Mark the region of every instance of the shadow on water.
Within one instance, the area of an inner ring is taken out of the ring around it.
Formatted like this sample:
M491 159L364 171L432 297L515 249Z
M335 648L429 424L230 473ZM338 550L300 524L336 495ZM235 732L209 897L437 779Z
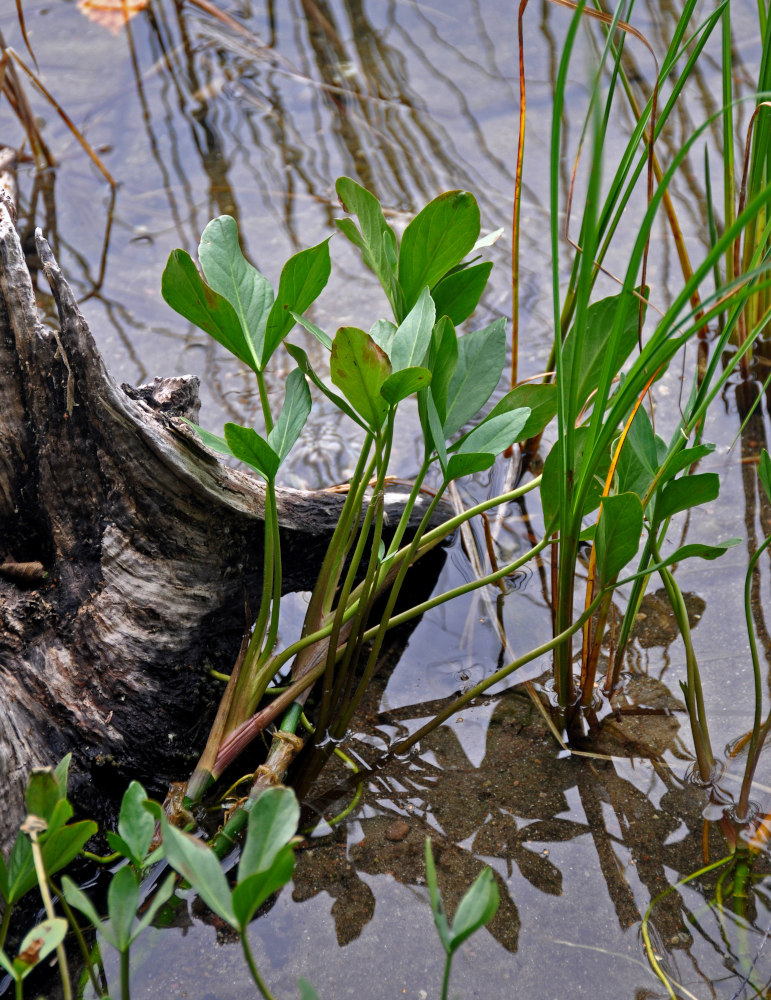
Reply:
M761 865L744 913L712 905L728 888L719 871L665 892L725 850L714 828L704 828L738 791L738 762L731 761L721 782L726 802L716 804L686 777L691 744L679 686L685 659L661 590L646 596L630 648L626 691L607 716L604 741L577 757L560 752L530 700L518 690L496 690L434 733L405 759L382 760L390 743L414 731L453 694L503 665L508 644L521 651L551 634L547 572L538 567L491 598L470 598L428 614L370 692L346 747L362 768L353 780L332 760L306 801L306 822L318 824L299 853L295 880L251 926L258 962L278 995L296 996L296 976L307 975L323 997L437 996L442 962L428 907L422 843L431 836L444 896L451 910L484 864L493 868L503 902L489 929L466 944L453 971L453 990L463 996L638 1000L666 995L646 961L639 930L652 899L650 931L654 949L683 996L724 1000L760 995L771 977L771 888ZM197 332L180 326L160 298L160 275L171 248L194 250L208 218L224 212L239 220L246 253L273 282L286 256L329 235L338 212L333 179L347 173L377 194L398 229L418 206L443 189L469 188L480 200L485 231L508 224L511 214L517 100L515 20L509 3L456 0L442 5L396 0L376 5L357 0L245 1L230 11L244 30L235 30L181 1L154 0L116 36L85 20L74 5L28 0L24 10L42 75L118 181L116 202L51 109L33 99L59 167L44 179L30 170L20 178L23 232L44 224L77 291L105 359L120 382L193 371L203 379L203 420L215 429L227 418L259 425L259 408L242 367ZM771 401L761 390L769 359L758 353L752 384L738 384L708 434L719 445L702 469L725 473L722 502L687 529L689 542L744 533L746 552L733 551L716 566L684 566L681 575L717 747L734 741L749 725L751 686L742 622L741 592L747 560L771 529L771 511L755 477ZM550 340L546 169L551 91L566 23L565 13L546 3L529 11L529 163L522 209L522 377L544 369ZM134 997L239 998L252 992L229 935L196 902L137 948ZM320 403L300 444L289 482L314 487L344 480L353 454L349 431ZM326 330L352 322L366 326L379 315L379 290L337 240L333 281L311 317ZM708 63L695 74L675 126L662 134L660 153L666 159L717 105L719 94ZM500 560L511 561L542 528L522 507L502 512L491 528ZM676 194L695 239L703 238L704 195L700 165L687 163ZM503 241L492 250L498 265L477 325L510 310L509 250ZM678 5L650 3L640 10L641 29L661 48ZM753 586L753 616L761 649L771 665L771 638L765 620L768 562ZM473 565L457 541L448 552L441 589L472 578ZM660 302L677 286L666 243L650 270ZM399 475L409 475L419 462L409 422L398 445ZM471 483L466 501L501 492L501 467ZM359 781L365 794L345 823L331 830L323 821L349 804ZM771 812L769 770L764 760L754 793L762 812ZM629 75L643 83L652 70L631 45L625 55ZM739 84L757 55L750 37L735 57ZM0 29L18 49L13 10L0 12ZM660 403L682 391L675 373L658 389ZM16 143L8 109L0 105L5 142ZM538 660L521 679L543 681L546 662ZM731 439L760 396L735 449ZM571 163L560 164L567 187Z

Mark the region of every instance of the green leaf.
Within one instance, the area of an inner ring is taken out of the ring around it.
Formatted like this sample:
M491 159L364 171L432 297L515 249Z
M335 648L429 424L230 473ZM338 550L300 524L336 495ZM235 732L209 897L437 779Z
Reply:
M266 441L251 428L247 428L233 423L227 423L224 429L226 442L233 456L248 465L269 481L274 480L280 464L279 457Z
M144 803L147 799L147 794L143 786L137 781L132 781L123 796L118 821L118 831L121 839L130 852L127 856L137 868L141 868L152 841L156 823L144 807Z
M217 435L203 428L189 420L183 417L183 421L195 431L205 445L216 452L231 457L235 457L223 436Z
M557 386L553 383L525 383L511 390L497 403L490 413L489 418L524 407L530 408L530 415L520 434L519 440L524 441L536 436L546 427L557 413Z
M282 270L277 294L268 318L261 360L264 368L277 347L292 328L295 322L293 314L301 314L313 303L327 283L331 268L328 243L328 239L317 245L300 252L289 259Z
M449 458L445 472L445 480L449 481L484 471L491 467L495 461L495 456L489 453L483 454L468 453L464 454L454 454Z
M381 396L392 406L416 392L428 386L431 381L431 374L428 369L421 367L410 367L395 372L384 381L380 390Z
M427 286L421 292L415 304L393 335L389 356L394 371L422 365L425 360L430 346L435 318L435 307Z
M265 871L270 867L275 857L290 841L296 832L300 814L298 802L293 791L285 787L268 788L262 793L249 813L247 833L238 868L238 877L240 881L252 874Z
M296 368L288 376L285 383L286 391L284 404L274 427L268 435L268 444L278 456L280 464L285 460L300 435L311 410L311 397L305 376L300 369Z
M189 255L185 251L176 250L171 253L162 277L162 295L167 304L186 319L207 333L247 365L254 369L255 364L250 347L244 337L237 314L228 301L208 286L203 280Z
M392 342L397 330L397 326L393 323L385 319L380 319L375 322L370 330L370 335L375 342L390 358Z
M113 876L108 889L108 908L111 937L111 942L118 951L124 952L129 948L132 940L131 933L139 902L139 889L136 876L132 868L127 865L118 870Z
M13 960L13 969L11 973L17 981L23 978L37 965L62 943L67 932L68 926L65 918L57 917L43 921L26 934L21 943L18 956Z
M619 493L633 492L643 497L659 469L661 440L656 438L648 414L641 406L635 415L620 453L616 469Z
M61 759L54 769L54 775L58 783L61 798L65 798L67 794L68 773L72 758L72 754L68 753Z
M438 196L417 215L407 227L403 235L399 254L398 281L404 295L405 309L410 311L425 286L431 288L465 257L471 251L479 234L480 226L479 208L472 194L462 191L451 191Z
M174 893L176 877L172 871L167 877L158 889L150 903L144 911L141 919L135 927L132 940L135 940L144 929L151 924L159 910L164 906Z
M391 365L385 354L365 332L355 328L348 327L339 329L334 339L330 365L331 379L373 430L378 430L384 422L388 409L388 404L380 395L380 388L391 373Z
M447 415L447 403L449 388L458 363L458 340L456 332L451 320L447 317L443 317L436 323L432 332L432 339L428 366L432 373L432 386L431 391L442 426Z
M486 262L453 273L441 280L431 292L436 306L436 315L440 317L447 316L457 326L470 316L476 307L487 284L492 267L492 262Z
M567 494L561 454L565 438L558 438L552 447L544 462L540 490L544 521L548 525L557 517L564 503L569 501ZM610 453L605 453L598 464L581 513L582 517L590 513L599 506L610 461ZM580 468L588 437L588 428L580 427L575 429L574 440L574 453L568 467L574 469Z
M286 344L286 350L298 365L301 370L331 402L358 425L366 430L366 425L354 410L350 407L346 401L328 388L312 367L306 352L302 349L292 344Z
M758 476L768 499L771 501L771 458L766 450L763 448L758 466Z
M319 1000L319 997L313 986L301 976L298 980L298 984L300 991L301 1000Z
M336 183L336 190L344 211L357 216L362 231L357 230L351 219L336 220L336 225L361 251L364 262L376 275L388 295L393 274L391 261L387 249L387 240L395 241L395 235L386 221L380 204L376 197L348 177L340 177Z
M233 911L239 927L243 930L261 905L271 896L291 880L295 862L294 852L291 846L285 846L275 856L269 869L253 873L240 881L233 891L232 898Z
M499 903L499 891L491 869L485 868L464 895L457 908L450 932L450 952L454 951L472 934L491 920L497 911Z
M571 384L578 383L577 401L579 409L584 405L599 384L600 377L608 352L609 343L618 309L625 308L623 323L611 366L613 375L617 374L624 362L634 349L638 341L639 300L622 293L620 295L609 297L591 304L586 311L586 321L580 357L575 357L576 343L576 332L572 327L563 345L563 370L569 373Z
M0 966L16 981L18 981L19 977L14 967L12 961L0 947Z
M428 392L419 394L419 411L421 418L421 423L429 452L435 449L442 469L446 477L448 462L444 433L441 421L433 397L433 384Z
M522 439L522 433L530 414L529 408L522 408L508 412L489 416L463 438L453 448L460 454L483 453L498 455L515 442Z
M427 836L425 843L425 855L426 879L429 890L429 899L437 931L444 950L449 954L451 953L451 934L438 886L437 875L430 840Z
M88 897L67 875L62 878L62 892L69 905L82 913L95 929L105 931L105 927L101 918L94 905ZM105 936L112 945L111 928L106 928Z
M655 515L658 523L677 513L714 500L718 497L720 485L719 476L715 473L702 473L682 477L666 484L661 491L656 506Z
M612 581L629 561L637 554L643 527L643 509L639 496L635 493L629 492L607 497L602 500L600 517L597 523L595 542L597 574L602 586Z
M638 578L647 576L659 569L681 562L688 558L696 557L711 561L723 556L728 549L741 543L742 539L738 538L733 538L725 541L716 546L710 546L699 543L694 543L683 546L671 553L659 563L648 565L642 570L624 579L618 583L628 583Z
M296 322L313 335L326 349L331 351L332 345L332 340L320 327L308 320L300 314L292 311L292 316Z
M199 259L206 281L211 289L227 300L233 308L238 318L245 343L248 347L252 361L251 366L257 368L265 367L262 362L266 323L274 298L271 284L244 257L240 246L237 222L232 217L224 215L211 221L206 227L202 235L198 250Z
M677 453L669 460L666 471L667 479L672 479L679 472L692 466L698 462L703 458L713 453L716 446L712 443L706 442L696 446L685 449Z
M462 428L484 405L497 386L505 363L506 349L505 319L501 318L481 330L465 335L458 340L458 361L448 389L444 430L446 440Z
M209 908L235 929L239 929L233 910L230 891L219 860L204 842L182 832L163 819L162 822L164 855L169 863L196 891Z
M4 858L0 854L0 895L7 904L10 890L10 885L7 867Z
M48 768L33 769L30 776L26 792L26 801L28 814L41 818L48 824L57 807L62 800L59 784L52 769ZM72 810L70 806L69 815L72 816Z

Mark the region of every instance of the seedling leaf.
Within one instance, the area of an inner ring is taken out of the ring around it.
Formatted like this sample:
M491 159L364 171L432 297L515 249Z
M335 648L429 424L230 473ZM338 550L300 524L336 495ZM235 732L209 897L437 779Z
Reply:
M429 890L429 898L435 924L440 940L445 951L450 954L452 949L451 944L451 934L438 886L436 871L430 840L427 836L425 843L425 855L426 879Z
M227 423L224 429L226 442L233 456L248 465L269 481L274 480L280 464L279 456L264 439L254 429L231 423Z
M280 343L295 324L294 314L302 314L315 300L326 285L331 269L328 240L296 254L287 261L282 271L275 300L268 317L261 360L264 367Z
M118 830L121 840L130 853L127 856L135 866L142 867L154 834L155 824L153 819L144 807L147 796L145 789L138 781L132 781L123 796L118 822Z
M454 951L472 934L491 920L496 913L499 903L499 891L491 869L485 868L464 895L457 908L450 932L450 951Z
M464 191L451 191L440 195L426 206L410 223L403 234L399 256L398 278L404 297L405 310L411 310L425 286L431 288L470 252L479 234L480 224L479 208L472 194Z
M296 368L288 376L285 383L286 389L285 401L275 426L268 435L268 444L279 459L280 464L285 460L300 435L310 413L312 402L305 376L300 369Z
M365 332L352 327L339 329L334 340L330 363L330 371L333 383L340 389L356 410L373 430L378 430L382 425L388 410L388 404L380 395L380 388L391 373L391 366L385 354Z
M200 241L198 251L199 260L207 283L217 293L227 300L233 308L239 320L244 340L250 351L252 367L263 367L263 348L267 319L273 303L274 297L271 285L244 257L240 246L237 222L232 217L224 215L211 221L205 228Z

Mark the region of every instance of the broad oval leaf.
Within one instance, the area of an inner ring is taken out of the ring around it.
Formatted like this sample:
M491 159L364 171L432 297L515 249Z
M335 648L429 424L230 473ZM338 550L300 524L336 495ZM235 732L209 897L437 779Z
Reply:
M143 806L148 797L145 789L139 782L134 780L130 784L123 796L118 821L118 831L120 838L129 850L128 858L138 867L142 866L154 835L155 823L152 817Z
M495 463L495 456L489 453L485 454L466 453L464 454L455 454L449 457L445 474L445 480L449 481L487 470Z
M313 383L340 411L344 413L359 426L366 430L366 425L354 410L350 407L346 401L328 388L313 368L305 351L295 345L286 343L286 350L295 361L300 369Z
M601 510L595 533L595 544L597 573L601 586L613 581L618 574L637 553L643 528L643 510L641 501L637 494L629 492L603 498L601 505Z
M339 329L334 340L330 363L331 380L342 392L355 409L372 429L377 430L382 426L388 411L388 404L380 395L380 388L391 373L391 365L386 355L364 331L351 327Z
M719 476L715 473L701 473L696 475L685 476L668 483L662 489L656 504L655 513L656 521L659 522L677 513L705 503L710 502L718 497L720 485Z
M501 318L484 328L459 338L457 363L448 387L444 428L446 440L458 431L481 409L497 386L505 363L506 349L505 319Z
M407 312L413 307L424 287L431 288L465 257L473 247L480 232L480 217L478 205L473 195L465 191L450 191L442 194L427 205L406 228L401 241L398 268L398 281L404 295L404 304Z
M392 406L416 392L428 386L431 381L431 373L428 369L421 367L411 367L394 372L383 383L380 390L381 396Z
M209 908L235 929L239 928L233 912L230 890L219 860L204 842L184 833L162 818L163 842L164 856L172 867L192 886Z
M530 408L523 407L512 411L489 416L470 432L454 447L459 454L482 453L497 455L522 438L522 433L530 414Z
M299 807L294 791L285 787L274 787L263 792L249 812L247 833L238 868L238 876L241 881L248 876L268 869L277 855L290 841L296 832L300 815Z
M239 320L244 338L252 358L252 367L261 367L266 324L274 299L273 291L269 281L247 261L241 250L237 223L231 216L223 215L211 221L205 228L199 245L198 256L206 281L211 288L226 299L233 308Z
M315 300L326 285L331 270L328 240L300 252L289 259L282 270L275 300L269 314L266 327L261 362L264 367L280 343L292 328L295 322L293 313L302 314Z
M441 280L431 292L436 306L436 316L441 317L446 316L457 326L470 316L475 309L487 284L492 267L492 262L486 262L454 272Z
M224 429L226 442L233 456L253 468L267 480L272 481L275 477L280 464L279 456L263 438L254 429L231 423L227 423Z
M236 312L227 300L212 289L204 282L189 254L182 250L176 250L171 253L162 277L162 296L170 307L208 334L251 368L255 369L255 362L250 348L245 338Z

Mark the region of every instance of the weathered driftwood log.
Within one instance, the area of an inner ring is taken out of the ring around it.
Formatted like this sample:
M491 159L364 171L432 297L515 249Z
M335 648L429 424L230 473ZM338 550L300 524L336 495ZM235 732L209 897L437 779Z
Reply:
M197 379L187 375L138 389L117 386L106 369L73 296L45 240L38 235L38 253L58 307L59 330L46 327L39 321L32 284L7 202L0 202L0 696L0 850L16 832L22 809L25 779L30 767L54 763L69 750L75 753L78 800L83 803L135 775L156 775L158 783L186 776L203 740L214 695L206 675L212 657L231 664L244 630L244 594L257 607L263 536L263 488L256 478L223 466L179 417L197 412ZM343 500L338 494L283 490L278 494L285 547L286 590L311 587L325 540L331 531Z

